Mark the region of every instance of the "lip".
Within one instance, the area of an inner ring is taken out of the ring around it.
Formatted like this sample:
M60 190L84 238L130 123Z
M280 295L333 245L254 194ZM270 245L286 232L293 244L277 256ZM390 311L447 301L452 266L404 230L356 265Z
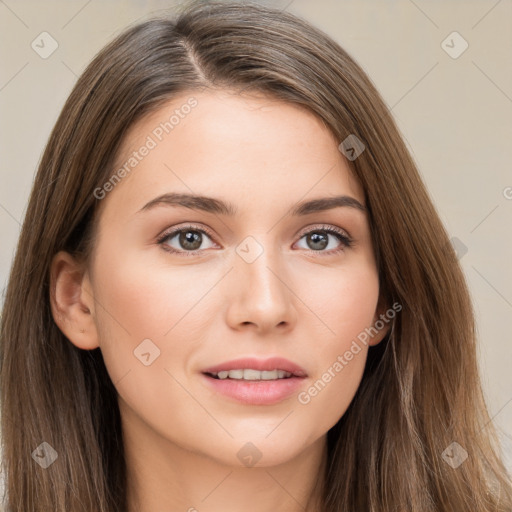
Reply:
M216 379L203 373L202 378L204 383L209 389L221 394L238 402L248 405L269 405L276 404L293 395L297 394L306 377L292 377L283 379L271 380L248 381L229 379Z
M245 357L221 363L203 370L202 373L217 373L221 371L226 371L238 369L253 369L261 371L283 370L287 372L292 373L294 377L307 377L307 372L300 366L282 357L273 357L265 359L260 359L249 357Z
M276 357L261 359L247 357L229 361L210 367L202 371L203 382L212 390L238 402L249 405L270 405L278 403L287 398L296 394L307 376L307 372L300 366L284 358ZM249 381L230 379L218 379L211 377L207 373L216 373L222 371L248 368L263 371L282 370L292 373L291 377L282 379Z

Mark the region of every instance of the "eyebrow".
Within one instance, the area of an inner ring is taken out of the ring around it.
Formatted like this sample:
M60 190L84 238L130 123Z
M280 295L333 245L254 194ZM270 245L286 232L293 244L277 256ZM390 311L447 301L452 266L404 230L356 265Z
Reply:
M158 206L172 206L189 208L190 209L204 211L210 213L224 215L232 217L237 215L238 211L237 207L231 203L218 199L206 196L180 193L165 193L151 200L140 209L138 213L150 210ZM340 196L326 197L301 202L295 205L291 211L291 215L296 216L302 216L317 212L324 211L340 207L349 207L363 212L367 211L366 207L353 197L345 195Z

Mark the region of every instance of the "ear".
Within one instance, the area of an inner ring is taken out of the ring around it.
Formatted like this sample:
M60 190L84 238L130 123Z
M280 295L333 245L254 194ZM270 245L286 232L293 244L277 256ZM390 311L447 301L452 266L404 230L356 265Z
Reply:
M379 332L371 337L367 345L374 346L380 343L389 332L393 321L391 317L386 314L389 309L382 296L380 295L373 320L372 327Z
M94 299L88 274L80 264L67 252L60 251L53 257L50 272L50 302L52 314L55 322L66 337L76 346L81 349L89 350L96 349L99 345L96 325L94 319Z

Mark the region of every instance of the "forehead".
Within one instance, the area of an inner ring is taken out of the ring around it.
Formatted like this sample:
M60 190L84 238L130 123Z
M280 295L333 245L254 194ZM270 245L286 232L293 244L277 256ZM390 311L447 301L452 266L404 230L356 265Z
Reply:
M348 193L363 202L363 192L338 148L338 143L320 118L303 107L281 101L262 94L240 94L230 91L189 92L181 94L132 126L121 144L114 172L122 175L103 201L102 208L112 201L119 208L136 207L158 193L175 191L222 196L235 203L260 196L283 202L288 198L299 200L310 193L314 195L338 192Z

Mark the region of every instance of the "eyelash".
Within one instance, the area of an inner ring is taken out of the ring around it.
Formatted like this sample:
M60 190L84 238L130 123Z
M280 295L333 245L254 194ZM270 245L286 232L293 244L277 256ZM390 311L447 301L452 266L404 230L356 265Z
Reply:
M179 251L163 243L167 240L184 231L196 231L207 235L214 240L214 235L207 229L190 224L185 226L165 232L157 239L157 243L162 246L163 249L171 253L186 257L193 256L203 251L199 249L192 251ZM348 248L352 247L353 241L345 232L338 228L326 225L323 225L319 227L315 227L301 234L299 240L310 233L320 231L334 235L342 244L340 248L328 251L319 251L309 250L313 253L325 253L330 255L336 254Z

